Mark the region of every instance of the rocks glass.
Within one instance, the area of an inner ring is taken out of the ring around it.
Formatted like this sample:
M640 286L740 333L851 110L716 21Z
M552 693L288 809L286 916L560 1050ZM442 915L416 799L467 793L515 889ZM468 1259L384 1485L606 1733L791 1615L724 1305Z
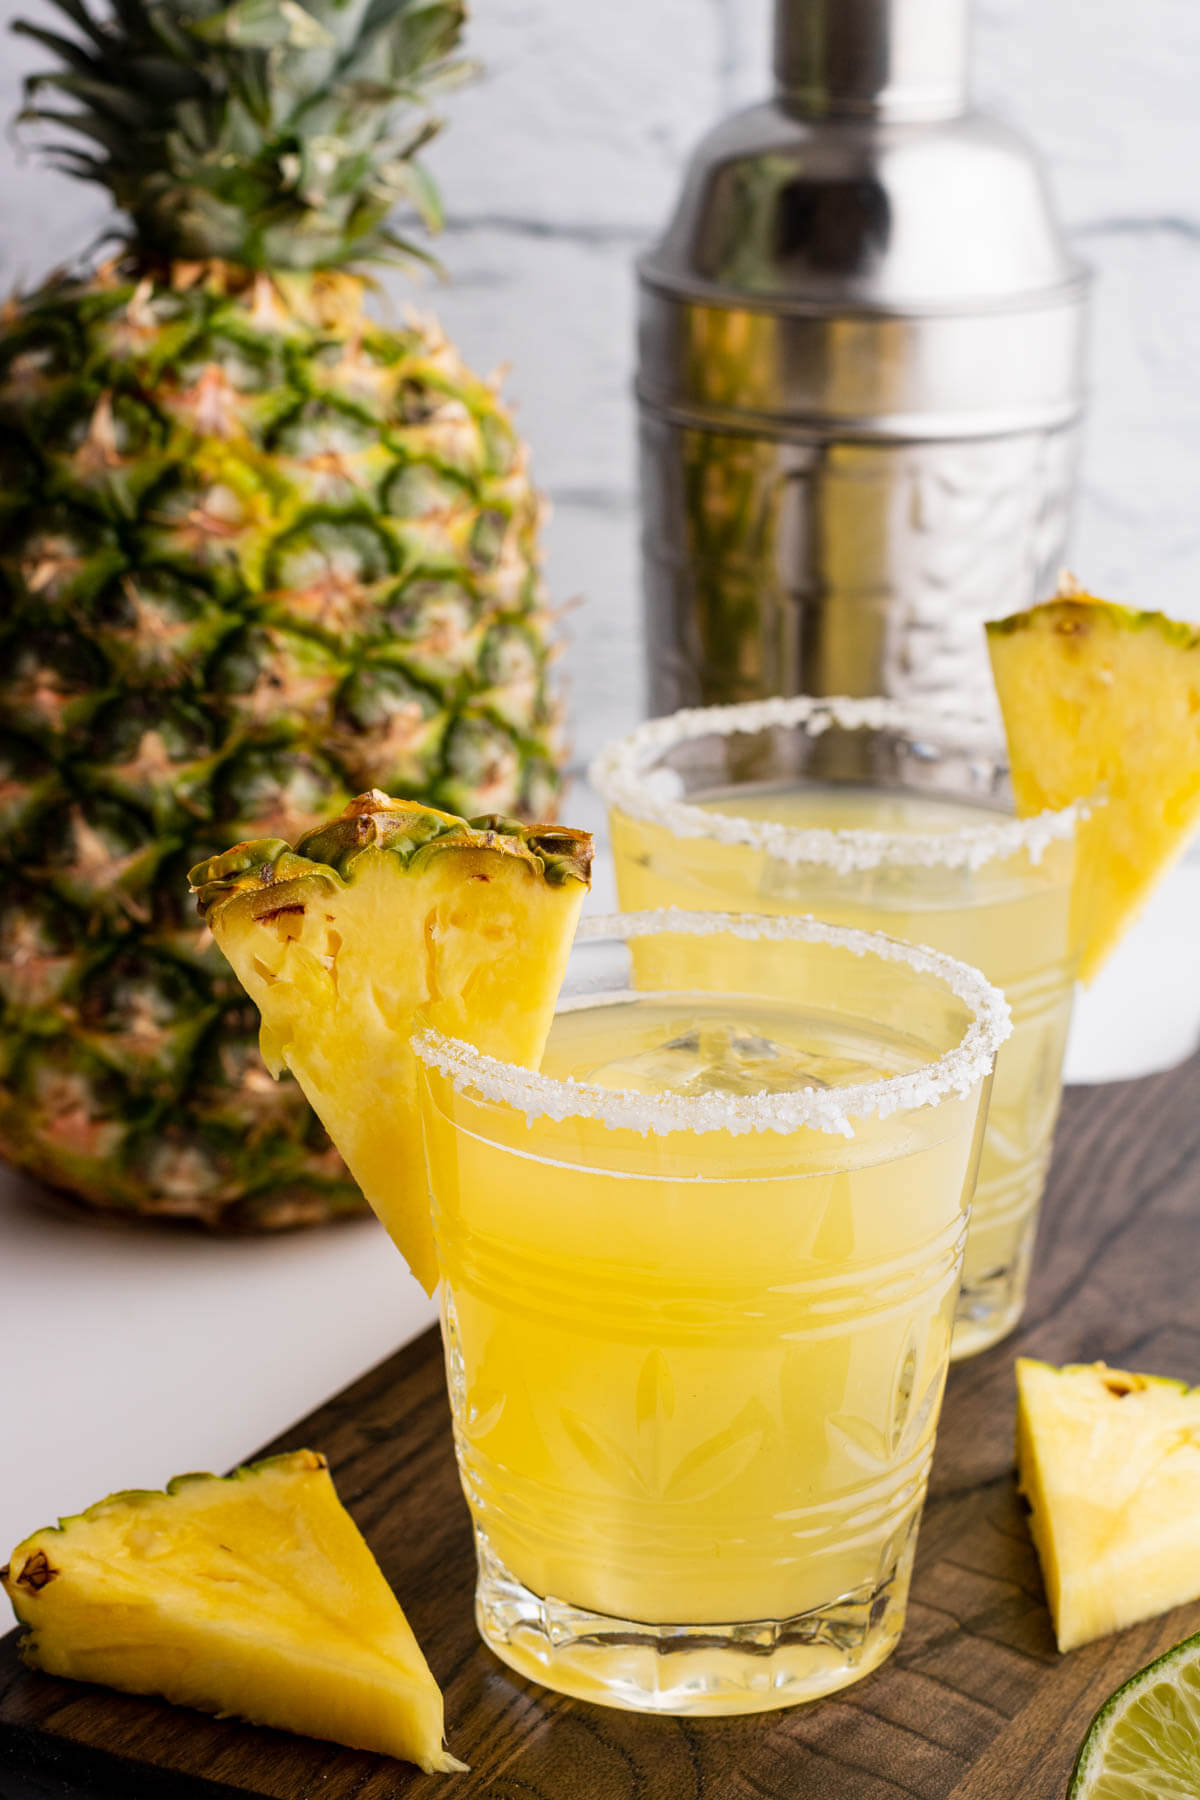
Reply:
M1006 767L994 725L932 702L798 698L684 712L650 722L608 749L594 764L591 778L609 804L619 897L623 907L678 906L817 916L935 946L978 967L1003 990L1013 1010L1013 1036L999 1055L965 1261L953 1354L957 1359L988 1347L1015 1326L1024 1306L1039 1205L1061 1096L1061 1070L1074 993L1077 954L1072 913L1075 807L1023 821L1013 817Z
M484 1639L505 1662L546 1685L590 1700L652 1712L733 1713L780 1707L834 1690L866 1674L888 1654L899 1633L948 1359L965 1228L994 1053L1008 1028L1002 998L977 972L934 952L800 918L736 918L680 912L583 921L541 1072L502 1063L430 1030L415 1040L442 1297L444 1339L457 1454L478 1548L477 1620Z

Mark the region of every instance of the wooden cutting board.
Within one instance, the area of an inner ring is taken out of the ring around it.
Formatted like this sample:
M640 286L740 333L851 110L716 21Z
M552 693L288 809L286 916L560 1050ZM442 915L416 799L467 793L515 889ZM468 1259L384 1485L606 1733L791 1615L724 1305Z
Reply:
M1013 1356L1020 1351L1056 1361L1092 1359L1200 1380L1200 1058L1138 1083L1072 1091L1065 1101L1026 1322L1019 1336L951 1372L905 1632L892 1661L842 1696L785 1712L729 1721L646 1718L566 1700L514 1676L480 1646L472 1621L472 1551L467 1516L457 1485L439 1345L428 1333L255 1455L308 1444L327 1453L343 1496L399 1595L445 1693L449 1745L473 1766L470 1775L429 1777L399 1763L23 1671L12 1634L0 1643L0 1800L422 1800L434 1794L495 1800L957 1800L1058 1800L1086 1725L1100 1703L1131 1672L1200 1625L1200 1603L1060 1658L1055 1652L1036 1562L1012 1479Z

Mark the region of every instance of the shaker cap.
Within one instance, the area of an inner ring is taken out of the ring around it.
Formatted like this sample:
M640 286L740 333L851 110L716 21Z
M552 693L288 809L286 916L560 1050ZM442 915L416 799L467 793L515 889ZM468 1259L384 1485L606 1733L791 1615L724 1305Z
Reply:
M948 117L965 108L968 19L967 0L776 0L774 62L777 90L793 109L817 116L854 114L910 120Z
M1081 405L1084 271L1063 240L1036 155L1020 135L969 108L965 81L967 0L776 0L776 95L723 121L702 141L691 162L677 209L662 238L641 258L640 395L685 423L751 432L833 428L862 437L970 437L1057 426L1075 417Z
M1043 301L1050 291L1078 288L1084 272L1065 244L1037 161L1023 139L996 121L968 111L933 124L835 115L815 121L778 99L744 110L721 123L703 140L692 160L674 217L639 265L644 284L686 298L761 305L770 311L893 312L1004 308Z

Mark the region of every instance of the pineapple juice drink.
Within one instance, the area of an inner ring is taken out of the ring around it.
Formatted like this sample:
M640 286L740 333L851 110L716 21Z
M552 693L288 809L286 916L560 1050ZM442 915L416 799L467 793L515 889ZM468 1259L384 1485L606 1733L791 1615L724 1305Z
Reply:
M966 1220L994 1046L1006 1030L1003 1002L978 974L935 954L799 920L723 919L682 912L584 923L540 1073L500 1063L436 1033L416 1040L459 1471L477 1532L479 1628L502 1659L548 1685L592 1699L646 1710L720 1712L780 1707L845 1685L879 1663L898 1638L947 1363Z
M1013 1012L1014 1036L999 1055L965 1258L953 1353L957 1359L983 1349L1014 1327L1024 1306L1036 1223L1061 1095L1061 1070L1073 1000L1077 953L1071 911L1074 811L1023 822L1012 818L1003 763L987 747L978 725L892 702L796 700L694 712L651 723L602 758L592 777L609 799L621 904L805 913L935 946L978 967L1005 992Z

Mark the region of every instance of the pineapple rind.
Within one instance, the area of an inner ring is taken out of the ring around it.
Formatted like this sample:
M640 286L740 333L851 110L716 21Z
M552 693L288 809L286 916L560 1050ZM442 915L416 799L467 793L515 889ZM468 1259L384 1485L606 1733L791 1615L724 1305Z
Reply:
M343 887L353 879L359 860L383 848L407 869L422 851L479 848L523 859L552 886L571 880L588 882L592 849L587 835L567 828L532 826L496 814L470 821L374 791L350 802L342 816L303 835L294 849L279 838L249 841L195 866L188 879L203 914L239 895L255 895L260 903L286 881L318 879Z
M165 1489L120 1492L23 1540L0 1578L27 1630L21 1652L29 1665L71 1679L88 1680L404 1758L428 1770L461 1768L443 1749L442 1697L406 1620L359 1532L339 1502L323 1456L304 1449L249 1465L224 1478L199 1473L175 1477Z
M987 625L988 647L1006 731L1017 811L1026 816L1079 801L1096 803L1080 824L1073 932L1081 947L1080 973L1085 982L1096 974L1168 869L1181 856L1200 817L1200 631L1190 625L1076 592Z
M1086 607L1091 615L1098 608L1116 628L1126 631L1148 630L1181 648L1190 649L1200 643L1200 628L1150 609L1137 609L1076 591L1070 594L986 623L985 630L990 637L1002 637L1033 629L1041 629L1044 621L1037 616L1053 610L1068 618L1070 607Z
M417 1066L408 1042L418 1020L468 1040L486 1052L534 1069L540 1062L590 870L591 842L586 833L486 819L473 824L373 792L354 801L341 818L300 838L295 854L273 844L245 844L192 870L192 886L214 936L261 1015L260 1047L269 1070L292 1072L417 1279L430 1293L439 1279L417 1105ZM302 853L315 850L333 860L317 864Z
M1022 1357L1017 1363L1017 1483L1031 1505L1029 1527L1039 1556L1059 1649L1065 1651L1200 1596L1200 1390L1178 1380L1111 1369L1102 1363L1059 1368Z

